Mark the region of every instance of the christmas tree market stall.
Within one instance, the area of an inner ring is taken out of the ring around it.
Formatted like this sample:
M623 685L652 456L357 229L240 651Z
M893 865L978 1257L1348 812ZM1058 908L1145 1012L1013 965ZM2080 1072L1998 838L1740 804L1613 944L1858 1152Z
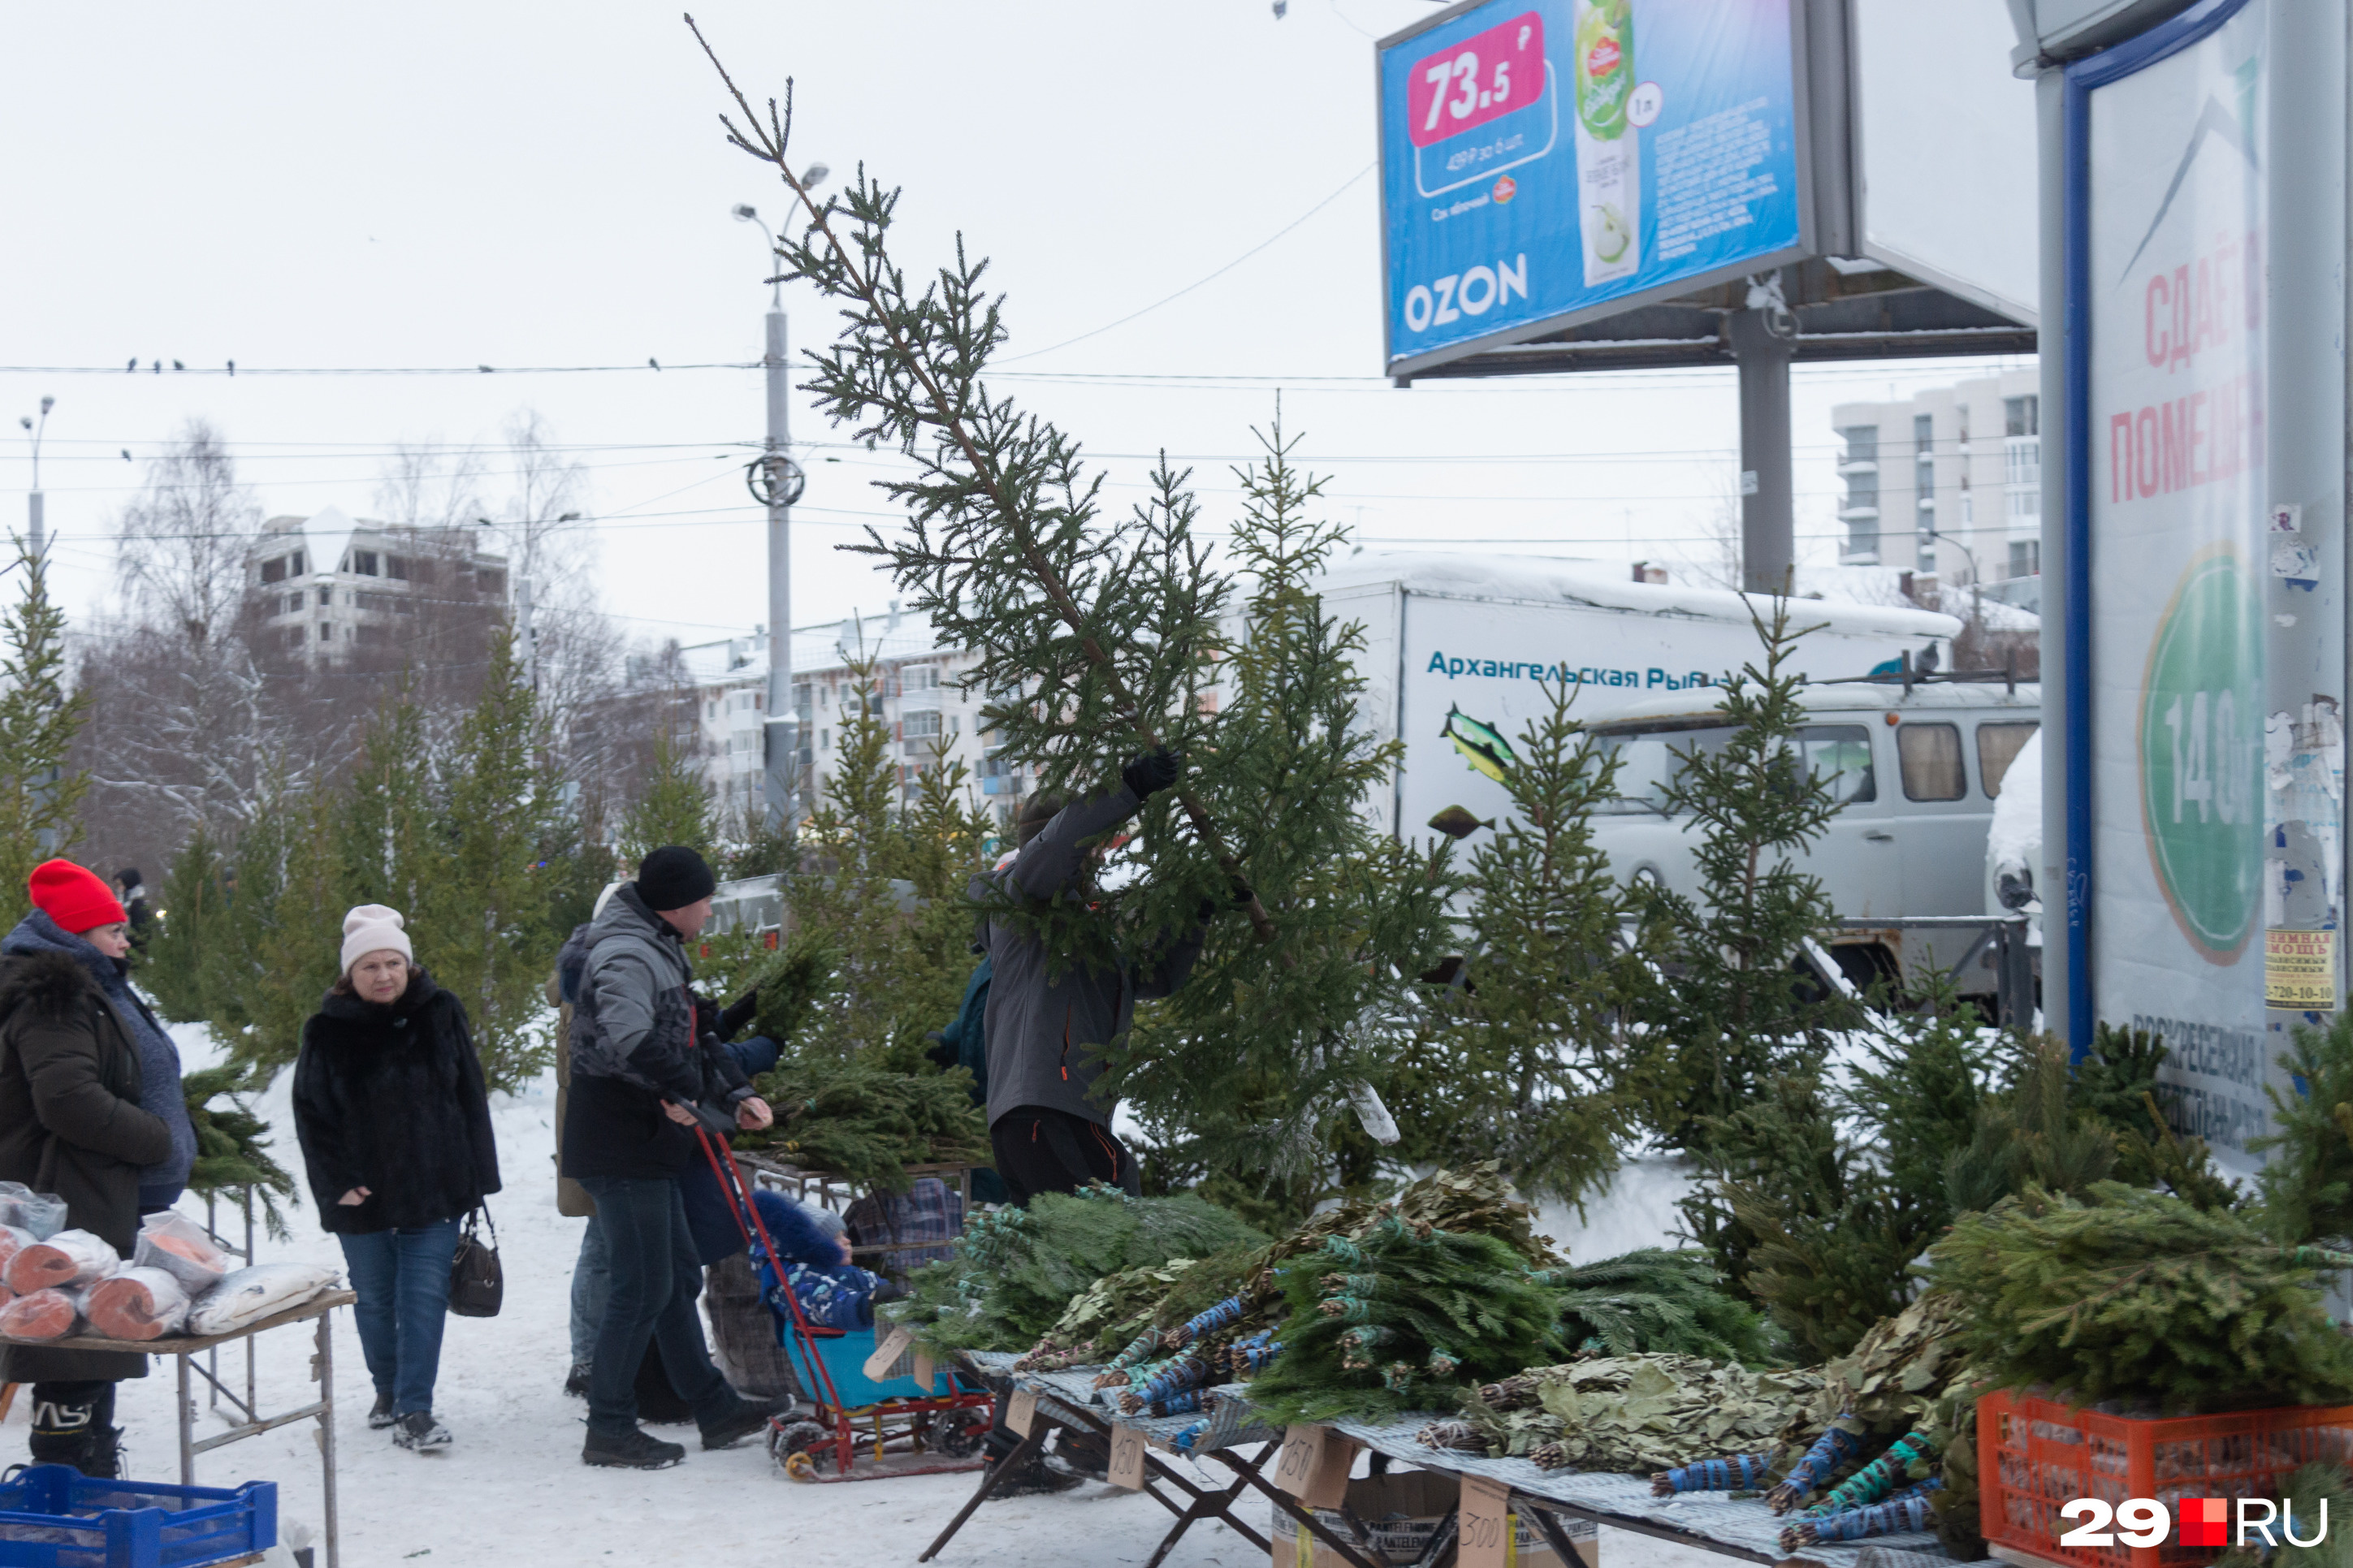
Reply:
M1189 476L1163 461L1128 517L1113 517L1075 438L986 384L1006 323L971 255L912 277L892 256L900 192L860 173L820 196L786 157L789 102L758 110L728 82L732 142L775 169L797 210L778 268L840 309L840 336L810 356L806 391L859 441L896 448L905 522L864 542L941 637L972 652L993 754L1055 797L1089 799L1149 760L1169 775L1092 854L1083 897L933 899L939 931L1016 929L1068 964L1124 974L1158 964L1178 931L1200 933L1189 976L1099 1043L1100 1089L1145 1148L1142 1187L1099 1184L980 1214L877 1315L885 1351L957 1367L997 1394L1009 1443L925 1557L943 1550L1005 1479L1056 1463L1155 1497L1175 1517L1152 1568L1197 1521L1221 1522L1277 1563L1597 1565L1599 1523L1740 1558L1901 1568L1989 1557L2092 1568L2191 1568L2221 1554L2179 1538L2086 1547L2065 1540L2069 1500L2258 1499L2311 1512L2353 1463L2353 1343L2328 1308L2353 1267L2353 1020L2294 1031L2259 1178L2235 1183L2167 1116L2166 1040L2105 1026L2082 1050L1986 1020L1935 973L1892 974L1862 992L1823 954L1839 919L1808 860L1841 809L1806 746L1802 599L1754 599L1757 655L1710 689L1712 737L1651 785L1651 806L1688 821L1696 890L1618 880L1593 829L1616 795L1620 757L1579 721L1572 679L1547 681L1548 710L1471 759L1509 793L1507 814L1439 813L1427 837L1376 833L1361 805L1398 761L1360 724L1362 629L1328 616L1314 584L1347 534L1312 516L1320 489L1278 418L1240 480L1240 511L1212 541ZM775 1084L781 1145L886 1185L925 1159L978 1159L988 1141L960 1076L921 1071L886 963L846 957L807 967L849 979L839 1049L796 1048ZM1599 1202L1630 1150L1672 1155L1694 1179L1673 1231L1615 1258L1568 1258L1538 1231L1533 1205ZM840 818L815 832L820 889L850 890L888 858ZM860 942L866 918L845 904L810 936Z

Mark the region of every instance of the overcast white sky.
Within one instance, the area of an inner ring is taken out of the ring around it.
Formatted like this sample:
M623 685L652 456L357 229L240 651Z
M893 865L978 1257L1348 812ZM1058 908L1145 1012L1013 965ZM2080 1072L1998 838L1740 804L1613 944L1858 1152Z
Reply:
M782 212L782 194L720 136L721 88L671 5L595 3L34 5L0 6L1 365L142 367L100 375L0 372L0 516L19 528L30 474L16 416L56 395L42 466L63 595L79 616L111 594L111 526L148 455L193 416L220 427L269 514L368 510L391 443L488 439L515 410L534 407L587 467L606 603L639 637L706 640L765 618L762 532L739 470L764 422L757 369L405 377L174 374L172 360L197 368L678 364L756 360L770 266L733 203ZM1005 385L1100 454L1126 499L1155 448L1198 466L1210 519L1232 510L1227 458L1246 456L1278 388L1341 517L1368 543L1656 559L1696 552L1737 467L1731 370L1389 387L1381 379L1376 181L1372 102L1372 39L1430 12L1426 0L1295 0L1279 23L1265 0L1126 3L701 0L694 14L747 90L798 89L796 154L903 184L901 260L942 258L957 230L994 262L1020 356L1091 331L1208 276L1347 188L1262 254L1139 321L1019 363ZM837 545L888 506L869 486L881 460L846 447L797 399L793 428L812 482L796 519L796 623L879 606L892 590ZM1982 362L1799 369L1796 399L1799 550L1827 559L1833 525L1830 405L1980 374ZM787 289L797 345L828 331L824 309Z

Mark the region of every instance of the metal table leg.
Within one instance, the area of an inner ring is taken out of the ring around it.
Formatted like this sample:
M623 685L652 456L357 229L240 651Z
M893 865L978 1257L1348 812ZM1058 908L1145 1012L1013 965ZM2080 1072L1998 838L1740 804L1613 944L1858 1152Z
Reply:
M318 1437L322 1458L323 1524L326 1540L327 1568L340 1568L336 1481L336 1458L333 1398L332 1312L322 1313L317 1321L317 1368L321 1388ZM1576 1568L1566 1563L1563 1568Z
M917 1559L918 1563L929 1562L948 1543L1001 1479L1028 1459L1041 1445L1051 1423L1041 1414L1033 1416L1031 1429L998 1463L985 1472L978 1488L938 1536Z
M177 1420L180 1458L180 1483L185 1486L195 1486L194 1452L194 1404L188 1356L175 1356L177 1388Z

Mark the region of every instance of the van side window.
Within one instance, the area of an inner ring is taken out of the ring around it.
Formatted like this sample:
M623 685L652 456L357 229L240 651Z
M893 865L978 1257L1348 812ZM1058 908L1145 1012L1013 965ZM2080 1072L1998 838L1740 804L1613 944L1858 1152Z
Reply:
M1869 730L1866 726L1815 725L1800 730L1798 743L1810 774L1828 784L1833 799L1840 805L1875 800L1875 785Z
M1981 787L1987 798L1997 798L2010 764L2040 725L2033 722L1988 722L1979 724L1976 735Z
M1948 723L1906 723L1897 729L1896 736L1902 783L1906 798L1913 801L1947 801L1963 798L1967 785L1958 727Z

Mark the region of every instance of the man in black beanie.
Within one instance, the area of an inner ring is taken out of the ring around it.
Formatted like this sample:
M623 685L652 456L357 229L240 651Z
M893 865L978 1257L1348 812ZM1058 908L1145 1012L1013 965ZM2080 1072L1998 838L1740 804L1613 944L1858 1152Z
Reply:
M577 1181L595 1201L607 1251L611 1291L592 1356L586 1464L655 1469L680 1462L684 1447L657 1439L638 1426L634 1383L649 1339L657 1343L673 1389L693 1408L705 1449L722 1448L762 1428L775 1409L739 1398L712 1364L695 1306L702 1271L676 1180L701 1153L693 1106L724 1106L743 1129L765 1128L772 1115L728 1057L707 1045L696 1020L686 942L699 935L711 914L716 879L696 850L670 845L644 857L636 881L620 887L601 913L572 940L582 947L581 981L573 1014L571 1087L563 1132L562 1173Z

